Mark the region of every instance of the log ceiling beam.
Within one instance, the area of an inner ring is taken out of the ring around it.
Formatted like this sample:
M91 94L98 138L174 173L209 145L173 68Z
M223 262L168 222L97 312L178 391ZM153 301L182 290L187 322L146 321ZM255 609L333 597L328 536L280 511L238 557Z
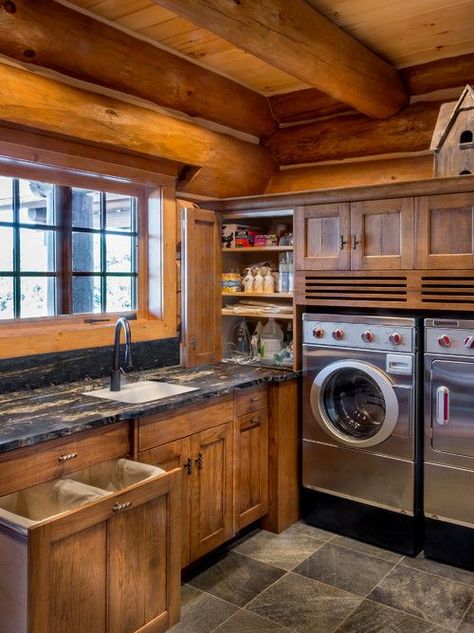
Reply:
M183 112L190 116L203 118L259 137L268 135L276 126L267 99L263 96L231 80L132 36L52 0L14 0L10 2L0 2L0 54L14 59L58 72L71 77L148 100L160 106Z
M359 114L339 115L329 119L283 128L274 133L266 142L280 165L291 165L387 154L428 150L442 102L419 102L405 108L395 116L383 121L376 121L364 115Z
M0 122L45 132L59 137L84 141L98 147L98 157L102 147L140 155L166 159L200 168L187 176L186 185L179 189L194 194L221 197L235 195L253 195L263 192L275 168L273 159L269 151L261 146L212 131L200 126L162 113L68 85L7 64L0 64Z
M410 95L424 95L435 91L458 87L474 83L474 52L460 56L446 58L405 68L399 71ZM272 112L279 123L297 122L332 115L348 110L347 105L334 99L314 88L309 88L269 97Z
M408 95L396 70L391 66L302 0L264 0L245 2L238 0L153 0L158 4L223 38L249 53L317 88L335 99L339 100L368 115L377 118L387 118L399 111L408 101Z

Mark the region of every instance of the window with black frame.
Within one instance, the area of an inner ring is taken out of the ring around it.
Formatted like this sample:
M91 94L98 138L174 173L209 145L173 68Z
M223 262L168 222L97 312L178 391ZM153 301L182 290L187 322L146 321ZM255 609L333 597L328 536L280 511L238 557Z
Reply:
M0 176L0 319L10 319L75 314L113 313L134 312L137 308L137 245L138 227L137 198L126 194L92 190Z

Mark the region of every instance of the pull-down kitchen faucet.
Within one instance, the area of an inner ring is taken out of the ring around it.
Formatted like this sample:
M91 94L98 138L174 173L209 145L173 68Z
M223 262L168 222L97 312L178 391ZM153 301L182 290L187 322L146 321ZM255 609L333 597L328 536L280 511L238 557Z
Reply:
M125 333L125 365L127 369L131 369L133 367L131 346L131 331L130 324L127 318L121 317L116 321L115 331L112 368L110 390L113 391L120 391L121 387L121 378L122 370L120 364L120 340L121 330L123 329Z

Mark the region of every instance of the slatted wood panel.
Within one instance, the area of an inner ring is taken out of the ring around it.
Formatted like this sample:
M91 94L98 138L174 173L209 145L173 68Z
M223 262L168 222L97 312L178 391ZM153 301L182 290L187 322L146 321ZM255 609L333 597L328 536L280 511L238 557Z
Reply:
M441 58L463 54L474 51L474 6L471 0L452 0L447 7L443 0L402 0L390 3L376 3L372 0L308 0L314 7L397 67L409 66ZM291 91L308 87L302 82L246 53L206 30L198 27L155 4L152 0L73 0L75 4L169 48L175 50L264 94Z
M455 271L402 271L398 272L380 271L363 272L359 271L335 272L296 272L295 302L303 306L333 306L362 307L451 310L470 311L474 309L474 269Z

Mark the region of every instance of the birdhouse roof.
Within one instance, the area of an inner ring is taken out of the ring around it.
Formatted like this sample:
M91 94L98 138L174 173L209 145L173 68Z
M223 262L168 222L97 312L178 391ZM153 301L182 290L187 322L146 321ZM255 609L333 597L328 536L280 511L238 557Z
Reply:
M474 90L470 85L466 85L458 101L442 104L432 138L430 149L435 151L439 151L446 139L452 127L460 112L470 110L474 110Z

